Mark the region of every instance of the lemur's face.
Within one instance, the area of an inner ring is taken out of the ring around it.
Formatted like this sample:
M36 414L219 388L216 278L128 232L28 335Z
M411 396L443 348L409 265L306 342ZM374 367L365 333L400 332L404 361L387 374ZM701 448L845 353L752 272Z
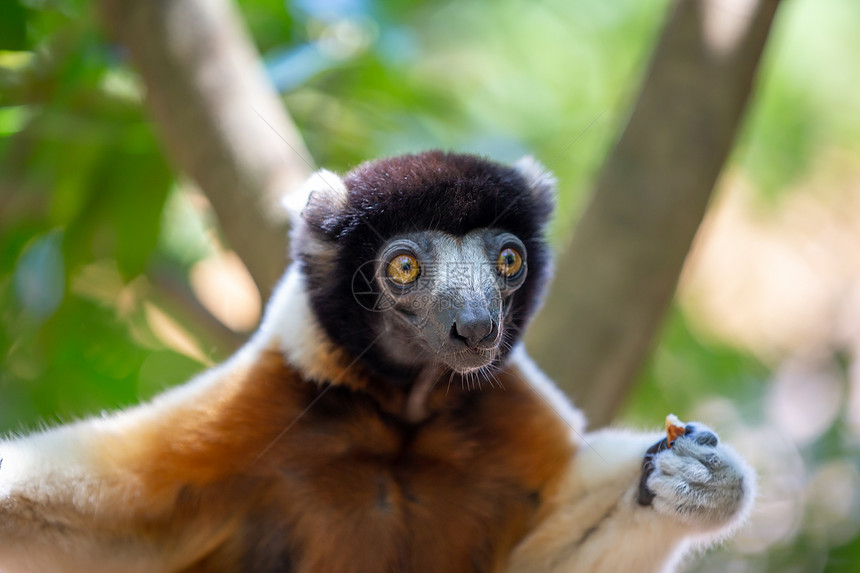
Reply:
M520 335L536 308L552 267L544 230L554 205L554 178L528 157L509 167L477 156L430 151L425 153L382 159L360 165L341 178L330 172L319 172L302 189L309 194L293 224L293 253L301 265L312 311L329 338L374 374L392 385L405 386L415 381L422 373L448 369L461 374L502 363L519 340Z
M413 232L396 237L383 246L373 266L374 279L381 293L378 319L386 335L380 339L388 356L405 365L440 365L462 373L488 366L511 339L505 335L510 322L513 294L524 284L527 274L527 253L523 242L512 233L491 229L478 229L459 237L438 231Z

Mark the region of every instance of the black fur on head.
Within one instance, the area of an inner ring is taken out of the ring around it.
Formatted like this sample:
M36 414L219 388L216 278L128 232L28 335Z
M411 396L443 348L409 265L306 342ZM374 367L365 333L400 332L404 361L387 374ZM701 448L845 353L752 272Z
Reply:
M355 278L360 266L376 258L382 245L389 239L400 234L432 229L460 237L478 228L500 229L516 235L525 246L528 259L528 273L524 283L514 294L501 359L518 340L527 322L536 310L551 272L550 250L546 242L545 231L555 203L554 179L529 157L510 167L473 155L430 151L423 153L376 160L358 166L339 180L330 173L309 182L312 190L293 234L293 255L302 268L312 309L328 336L336 343L379 375L397 383L409 382L417 373L401 366L393 366L374 341L377 335L375 311L356 301ZM370 280L365 287L372 290L380 287Z

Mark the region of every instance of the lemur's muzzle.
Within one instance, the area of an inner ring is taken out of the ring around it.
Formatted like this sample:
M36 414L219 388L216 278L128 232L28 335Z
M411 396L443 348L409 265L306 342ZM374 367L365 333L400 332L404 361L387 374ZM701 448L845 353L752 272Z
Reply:
M453 342L463 344L472 349L490 348L496 345L498 334L498 323L487 309L482 307L469 306L457 312L450 330L450 336Z

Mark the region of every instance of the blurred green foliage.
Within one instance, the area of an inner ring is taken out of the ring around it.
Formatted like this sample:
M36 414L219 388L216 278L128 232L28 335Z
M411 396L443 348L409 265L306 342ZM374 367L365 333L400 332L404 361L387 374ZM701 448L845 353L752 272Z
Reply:
M121 49L103 38L90 4L82 0L0 1L0 431L27 429L132 404L205 368L203 361L223 359L227 348L169 299L158 286L163 277L184 285L192 265L211 253L212 222L193 208L146 117L140 86ZM532 152L559 175L562 203L555 231L559 245L569 236L587 189L628 114L669 0L555 0L537 3L524 0L490 0L406 3L393 0L240 0L240 9L286 106L298 124L317 163L340 171L375 156L440 147L484 153L505 161ZM851 0L795 0L783 4L761 73L763 79L732 161L775 203L812 169L818 157L835 149L860 152L860 4ZM771 372L745 351L697 336L680 309L672 310L658 346L623 414L624 421L651 426L656 412L692 410L703 396L727 396L748 416L759 415ZM801 533L768 553L747 557L750 567L731 570L860 571L860 536L834 547ZM166 311L198 341L203 356L177 352L153 331L152 307ZM846 440L826 445L826 436L802 453L811 461L857 454ZM717 571L737 558L722 554L701 567Z

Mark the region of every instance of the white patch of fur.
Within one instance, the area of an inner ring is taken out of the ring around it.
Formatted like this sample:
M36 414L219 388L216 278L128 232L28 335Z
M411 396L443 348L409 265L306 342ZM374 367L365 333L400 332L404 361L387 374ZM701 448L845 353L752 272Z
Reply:
M26 492L40 487L43 481L48 481L58 490L69 490L62 493L77 495L67 484L78 484L85 475L88 458L86 445L88 436L92 431L91 425L86 422L81 422L65 426L50 431L40 432L12 442L0 442L0 458L2 458L0 486L0 502L14 492Z
M312 312L308 295L305 288L304 277L294 262L289 268L277 287L267 308L260 328L248 344L249 352L259 352L276 344L283 353L288 362L295 367L306 377L315 380L323 380L334 346Z
M321 169L312 174L306 182L295 190L285 195L281 203L289 213L294 225L301 217L301 213L307 205L312 193L318 193L335 205L346 206L348 192L342 180L337 174L325 169Z
M583 439L586 443L581 446L577 458L575 478L577 485L589 491L602 487L609 480L618 478L619 474L624 480L630 476L639 474L644 454L647 449L663 437L661 432L642 433L621 429L604 429L586 435Z
M316 269L323 274L334 272L338 250L338 246L317 233L309 232L308 216L312 219L325 218L327 214L337 212L346 208L348 203L348 191L340 177L333 172L322 169L313 174L304 185L283 199L283 203L291 217L291 242L294 254L301 253L303 257L313 261Z
M554 174L532 156L528 155L522 157L511 165L525 180L533 195L546 195L550 197L554 197L557 184L557 180Z

